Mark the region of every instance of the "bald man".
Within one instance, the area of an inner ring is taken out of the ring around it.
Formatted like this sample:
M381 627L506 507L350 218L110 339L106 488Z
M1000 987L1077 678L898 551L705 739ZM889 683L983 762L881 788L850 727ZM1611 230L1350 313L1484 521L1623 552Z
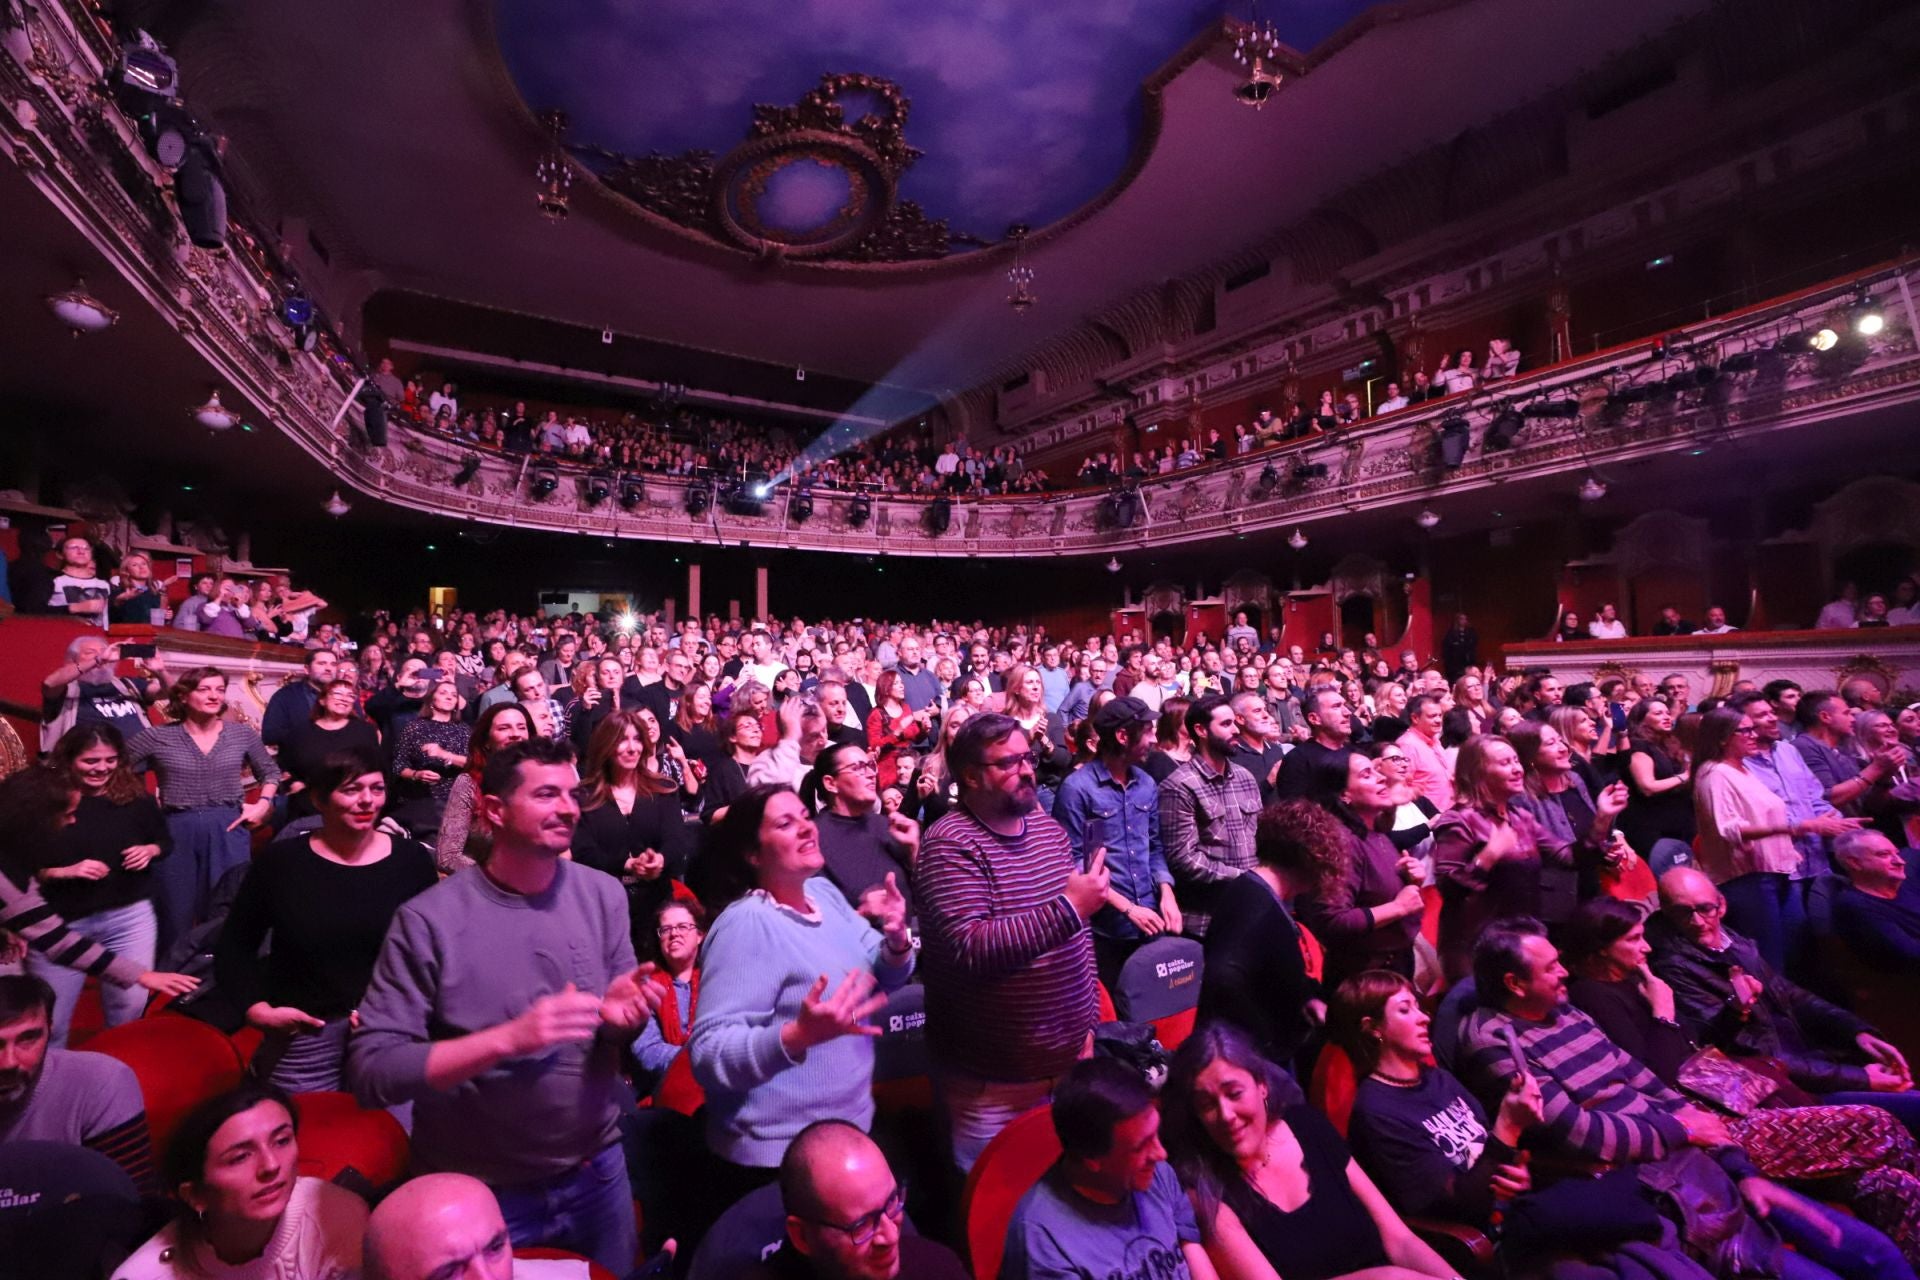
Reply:
M905 1194L879 1147L859 1129L845 1122L829 1120L808 1125L791 1143L780 1165L779 1184L786 1218L787 1242L770 1257L740 1273L741 1280L890 1280L902 1274L914 1280L966 1280L967 1272L955 1254L941 1245L903 1231Z
M1920 1132L1920 1095L1913 1092L1913 1077L1904 1056L1863 1020L1794 984L1766 961L1753 941L1725 925L1725 898L1709 878L1694 868L1677 867L1660 876L1661 917L1650 924L1646 935L1654 950L1650 968L1674 990L1679 1021L1698 1043L1714 1045L1733 1056L1759 1055L1780 1060L1794 1084L1832 1105L1871 1105L1890 1111L1912 1131Z
M502 1212L492 1191L479 1180L464 1174L440 1173L414 1178L391 1193L370 1216L364 1243L363 1266L365 1280L588 1280L588 1265L585 1261L515 1260Z

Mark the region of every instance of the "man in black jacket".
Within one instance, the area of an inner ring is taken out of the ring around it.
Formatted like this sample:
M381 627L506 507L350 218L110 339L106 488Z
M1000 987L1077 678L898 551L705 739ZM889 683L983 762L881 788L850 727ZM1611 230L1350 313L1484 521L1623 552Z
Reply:
M1864 1021L1787 980L1764 959L1753 942L1725 926L1725 899L1704 873L1680 866L1660 877L1661 915L1646 931L1654 949L1652 970L1674 989L1680 1022L1699 1041L1715 1045L1733 1056L1761 1055L1779 1059L1795 1083L1830 1104L1877 1105L1891 1112L1912 1130L1920 1125L1920 1094L1915 1093L1910 1069L1898 1049L1879 1038Z

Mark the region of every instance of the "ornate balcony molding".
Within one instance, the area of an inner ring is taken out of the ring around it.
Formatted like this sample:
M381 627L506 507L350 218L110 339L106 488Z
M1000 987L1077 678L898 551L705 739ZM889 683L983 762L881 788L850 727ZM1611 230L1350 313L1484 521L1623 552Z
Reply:
M812 520L792 523L783 488L756 518L714 508L695 518L685 511L687 481L648 476L645 500L629 513L612 500L593 508L582 493L586 471L563 467L560 485L542 501L527 493L521 460L483 456L467 485L451 485L472 451L395 426L392 447L372 452L352 443L360 413L345 366L289 348L273 312L274 283L240 240L218 254L190 247L179 229L167 180L98 88L115 52L75 0L49 0L26 10L26 26L0 35L0 148L224 379L338 480L369 498L477 522L623 538L789 547L848 553L941 556L1107 555L1121 548L1178 544L1329 520L1365 508L1402 507L1523 477L1563 474L1780 430L1798 430L1840 415L1920 400L1920 357L1914 349L1910 296L1920 269L1910 262L1685 330L1690 342L1723 358L1791 329L1816 328L1856 286L1872 287L1886 309L1887 328L1863 359L1844 368L1806 358L1779 362L1661 402L1609 407L1607 391L1651 372L1646 347L1618 350L1544 369L1488 391L1407 410L1343 432L1142 483L1140 520L1126 531L1107 527L1104 491L952 503L946 531L930 533L927 500L873 494L866 524L849 524L850 495L816 490ZM1577 418L1529 420L1509 450L1486 451L1484 429L1500 408L1542 398L1579 401ZM1446 471L1438 463L1439 420L1455 411L1468 415L1473 435L1463 466ZM1295 461L1325 464L1326 475L1295 484L1289 478ZM1260 478L1270 463L1280 483L1263 493Z

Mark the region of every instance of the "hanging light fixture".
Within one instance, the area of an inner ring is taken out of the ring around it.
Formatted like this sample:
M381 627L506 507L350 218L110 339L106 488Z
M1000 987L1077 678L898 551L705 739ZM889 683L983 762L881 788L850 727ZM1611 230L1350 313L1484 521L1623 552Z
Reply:
M212 431L226 431L237 425L240 420L239 416L222 405L216 389L205 403L190 408L189 412L198 424Z
M1008 228L1008 238L1014 243L1014 260L1006 275L1012 290L1008 298L1009 304L1016 313L1025 314L1037 300L1032 288L1035 278L1034 269L1024 262L1024 243L1030 229L1027 225L1016 223Z
M1590 472L1578 489L1578 495L1581 500L1590 503L1603 499L1608 491L1606 484Z
M76 335L102 332L119 321L119 313L89 293L83 280L77 280L75 287L65 292L46 296L45 302L56 317L74 331Z
M551 147L536 165L537 190L536 203L542 215L552 222L564 221L568 217L572 169L562 141L569 124L568 116L560 110L550 110L539 116L539 123L550 133Z
M336 488L323 504L323 511L330 516L338 519L351 510L351 505L344 500Z
M1258 110L1284 82L1285 76L1278 66L1282 43L1274 25L1259 18L1256 4L1250 4L1247 23L1236 25L1233 59L1244 70L1244 79L1233 89L1236 100Z
M1288 538L1288 544L1294 551L1300 551L1308 545L1309 540L1301 528L1296 528Z
M1414 521L1422 530L1431 530L1441 522L1441 516L1428 507L1423 509L1414 517Z
M1119 573L1123 566L1116 556L1111 556L1105 567L1109 573Z

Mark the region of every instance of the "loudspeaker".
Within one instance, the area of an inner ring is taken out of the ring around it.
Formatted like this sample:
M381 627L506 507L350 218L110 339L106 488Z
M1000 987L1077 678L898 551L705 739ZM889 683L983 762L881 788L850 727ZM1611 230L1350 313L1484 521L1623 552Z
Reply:
M175 178L175 187L183 224L193 245L216 250L225 246L228 230L227 193L205 142L197 142L189 148Z
M385 448L388 443L387 405L383 397L377 394L363 401L363 426L370 445L376 448Z

